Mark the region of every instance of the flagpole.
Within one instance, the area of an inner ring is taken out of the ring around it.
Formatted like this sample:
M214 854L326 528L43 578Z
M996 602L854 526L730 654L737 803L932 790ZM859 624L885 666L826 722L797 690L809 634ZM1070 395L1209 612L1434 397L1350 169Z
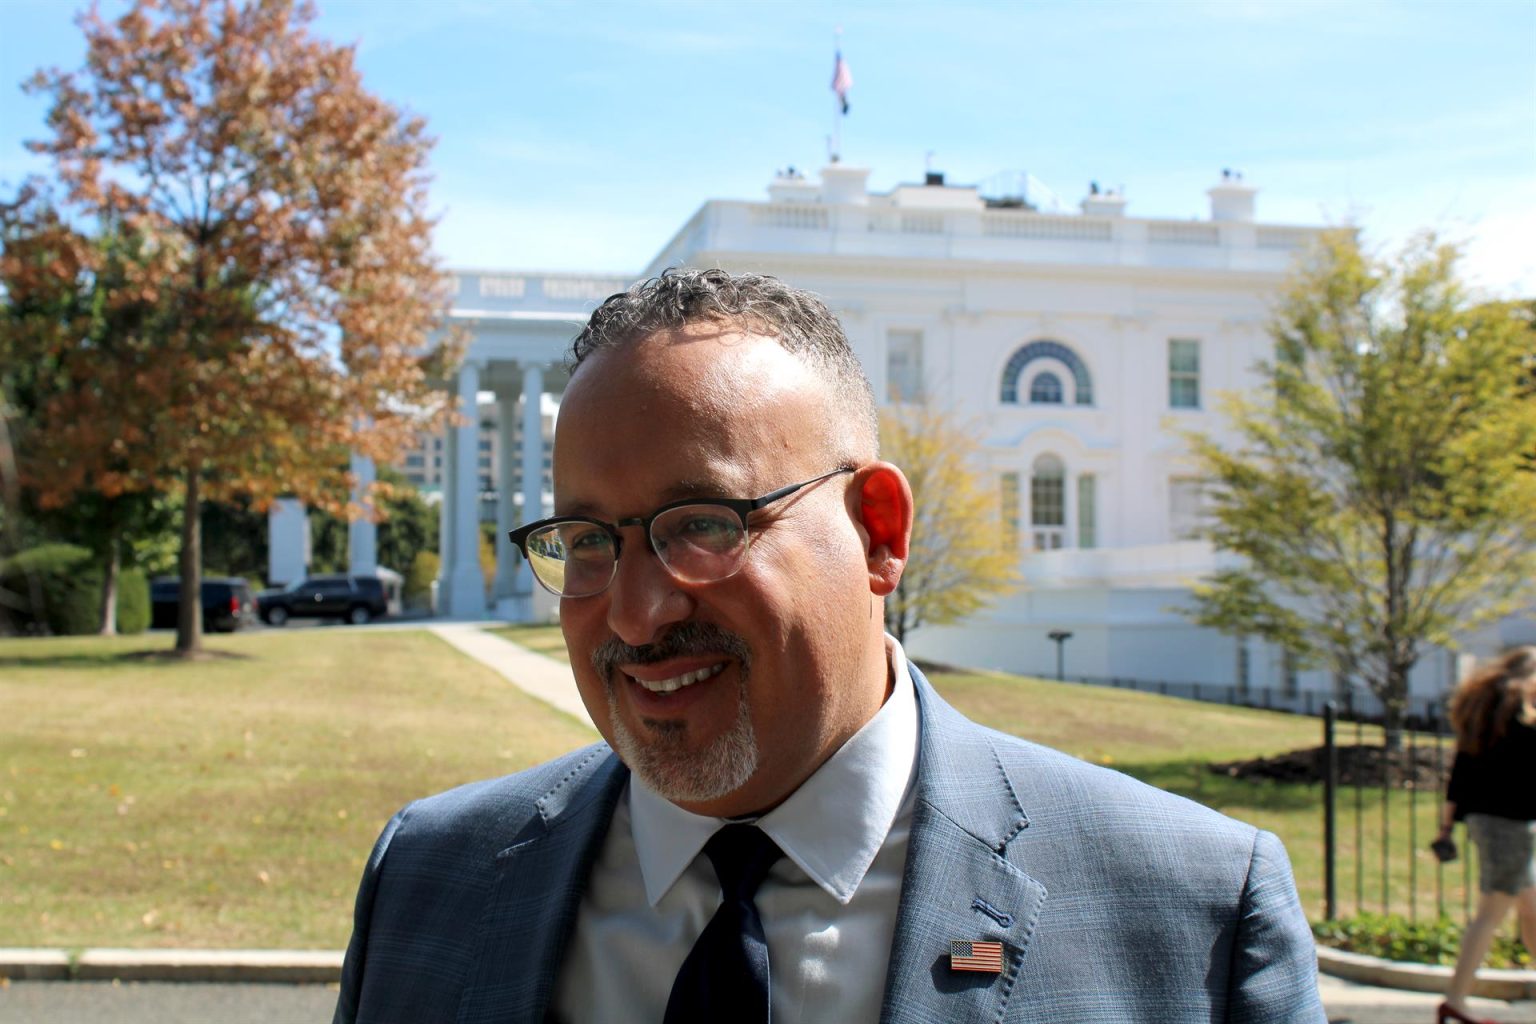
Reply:
M835 65L834 70L834 118L831 151L829 155L831 163L836 163L840 161L841 149L841 125L843 116L842 111L843 103L835 88L837 72L841 59L841 27L836 27L834 35Z

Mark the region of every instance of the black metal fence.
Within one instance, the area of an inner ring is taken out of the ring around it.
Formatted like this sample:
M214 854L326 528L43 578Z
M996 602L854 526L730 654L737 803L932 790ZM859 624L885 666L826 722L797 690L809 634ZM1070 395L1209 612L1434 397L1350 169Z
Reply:
M1412 921L1424 916L1458 916L1464 921L1471 917L1475 881L1470 848L1458 829L1459 858L1443 864L1428 849L1438 830L1446 780L1454 757L1454 740L1442 715L1429 713L1416 728L1404 730L1397 745L1390 745L1383 730L1358 717L1349 722L1330 701L1323 709L1322 773L1324 788L1323 858L1324 917L1330 920L1367 911L1402 914Z
M1312 716L1322 716L1326 704L1334 703L1343 717L1379 720L1383 712L1381 702L1373 695L1349 688L1340 693L1331 694L1312 689L1240 686L1233 684L1074 675L1066 675L1061 682L1134 690L1194 700L1290 712ZM1443 698L1411 695L1407 703L1406 714L1410 723L1421 727L1443 713Z

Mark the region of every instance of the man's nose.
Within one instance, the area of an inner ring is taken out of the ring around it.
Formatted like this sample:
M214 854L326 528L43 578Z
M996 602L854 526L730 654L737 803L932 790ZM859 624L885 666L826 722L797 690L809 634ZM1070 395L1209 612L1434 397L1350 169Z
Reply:
M609 627L619 639L632 646L652 643L668 626L685 619L692 613L694 602L650 547L641 527L636 526L626 529L626 542L617 564L615 576L607 591L608 603L607 618Z

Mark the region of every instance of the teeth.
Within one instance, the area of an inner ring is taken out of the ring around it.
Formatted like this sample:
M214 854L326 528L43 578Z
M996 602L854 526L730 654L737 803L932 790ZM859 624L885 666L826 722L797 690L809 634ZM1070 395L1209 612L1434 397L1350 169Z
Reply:
M725 663L716 665L662 680L650 681L636 679L635 681L652 693L671 693L680 689L716 675L724 669Z

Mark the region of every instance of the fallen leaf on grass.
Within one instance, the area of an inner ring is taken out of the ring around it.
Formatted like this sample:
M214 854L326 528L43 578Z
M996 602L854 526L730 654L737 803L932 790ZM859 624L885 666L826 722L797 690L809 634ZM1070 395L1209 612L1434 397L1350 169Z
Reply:
M265 870L257 872L257 878L261 885L266 886L270 884L270 876Z
M72 748L69 753L69 756L73 759L81 759L88 756L88 751L84 748Z

